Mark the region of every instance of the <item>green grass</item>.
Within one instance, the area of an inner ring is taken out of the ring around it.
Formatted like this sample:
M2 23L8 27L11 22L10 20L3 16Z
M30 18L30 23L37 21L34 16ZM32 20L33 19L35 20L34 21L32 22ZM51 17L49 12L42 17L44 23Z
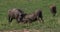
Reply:
M25 29L23 28L32 29L40 29L45 31L43 32L50 32L50 30L53 30L51 32L59 32L60 30L60 23L59 25L60 21L59 23L60 19L60 0L0 0L0 30L9 30L13 29L11 30L16 29ZM27 26L29 25L25 24L20 25L22 24L17 24L16 20L13 20L12 24L10 25L8 24L7 13L9 9L11 9L12 8L19 8L24 11L24 12L29 14L35 11L36 9L41 8L43 12L44 24L35 22L31 23L32 25ZM57 8L57 15L54 17L53 18L50 12L49 7L51 4L54 4L52 3L56 4Z

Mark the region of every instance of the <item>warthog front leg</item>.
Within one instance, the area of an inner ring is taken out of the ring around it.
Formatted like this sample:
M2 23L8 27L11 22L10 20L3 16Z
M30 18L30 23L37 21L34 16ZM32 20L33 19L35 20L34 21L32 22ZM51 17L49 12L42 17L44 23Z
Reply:
M13 18L9 16L9 18L8 16L9 24L12 22Z

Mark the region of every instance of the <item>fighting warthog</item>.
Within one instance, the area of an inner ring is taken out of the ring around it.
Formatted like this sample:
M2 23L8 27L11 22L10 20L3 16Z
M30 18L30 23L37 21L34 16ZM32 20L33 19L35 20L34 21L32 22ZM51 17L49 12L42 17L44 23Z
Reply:
M37 9L34 13L25 15L26 16L22 18L24 19L22 19L24 23L30 22L28 23L30 23L37 20L42 20L43 23L43 19L42 12L40 9L38 11Z
M14 18L15 19L16 19L18 23L20 22L23 16L24 12L22 10L15 8L11 9L9 9L8 12L8 18L10 24Z

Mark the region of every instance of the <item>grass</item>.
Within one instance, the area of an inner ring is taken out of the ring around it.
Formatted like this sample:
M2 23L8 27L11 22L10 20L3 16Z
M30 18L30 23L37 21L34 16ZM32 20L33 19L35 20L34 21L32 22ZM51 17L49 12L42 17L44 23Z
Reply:
M59 18L60 20L60 10L59 12L60 8L60 0L0 0L0 30L12 30L17 29L17 30L26 28L27 29L40 29L44 31L45 32L50 32L51 29L51 32L59 32L60 31L60 27L59 20L60 22ZM33 25L29 25L29 26L26 24L18 24L17 25L16 20L13 20L12 24L9 25L8 23L7 14L8 10L12 8L19 8L24 11L24 12L29 14L35 11L36 9L41 8L43 12L44 24L35 22L31 23ZM53 18L50 12L49 7L51 4L54 4L52 3L56 4L57 8L57 15L54 17Z

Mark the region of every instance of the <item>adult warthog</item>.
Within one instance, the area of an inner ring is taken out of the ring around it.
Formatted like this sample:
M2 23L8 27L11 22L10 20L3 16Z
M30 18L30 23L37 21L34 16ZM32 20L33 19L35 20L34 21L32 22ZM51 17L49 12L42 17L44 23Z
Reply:
M16 19L18 23L20 22L23 16L24 12L22 10L15 8L11 9L9 9L8 12L8 18L10 24L14 18L15 19Z
M41 19L43 23L43 19L42 12L39 8L39 10L36 10L34 13L25 15L26 16L22 19L24 22L25 23L29 22L30 23L34 21L39 20L40 21Z
M54 4L50 6L50 10L53 16L55 16L57 11L56 10L56 4L55 6Z

